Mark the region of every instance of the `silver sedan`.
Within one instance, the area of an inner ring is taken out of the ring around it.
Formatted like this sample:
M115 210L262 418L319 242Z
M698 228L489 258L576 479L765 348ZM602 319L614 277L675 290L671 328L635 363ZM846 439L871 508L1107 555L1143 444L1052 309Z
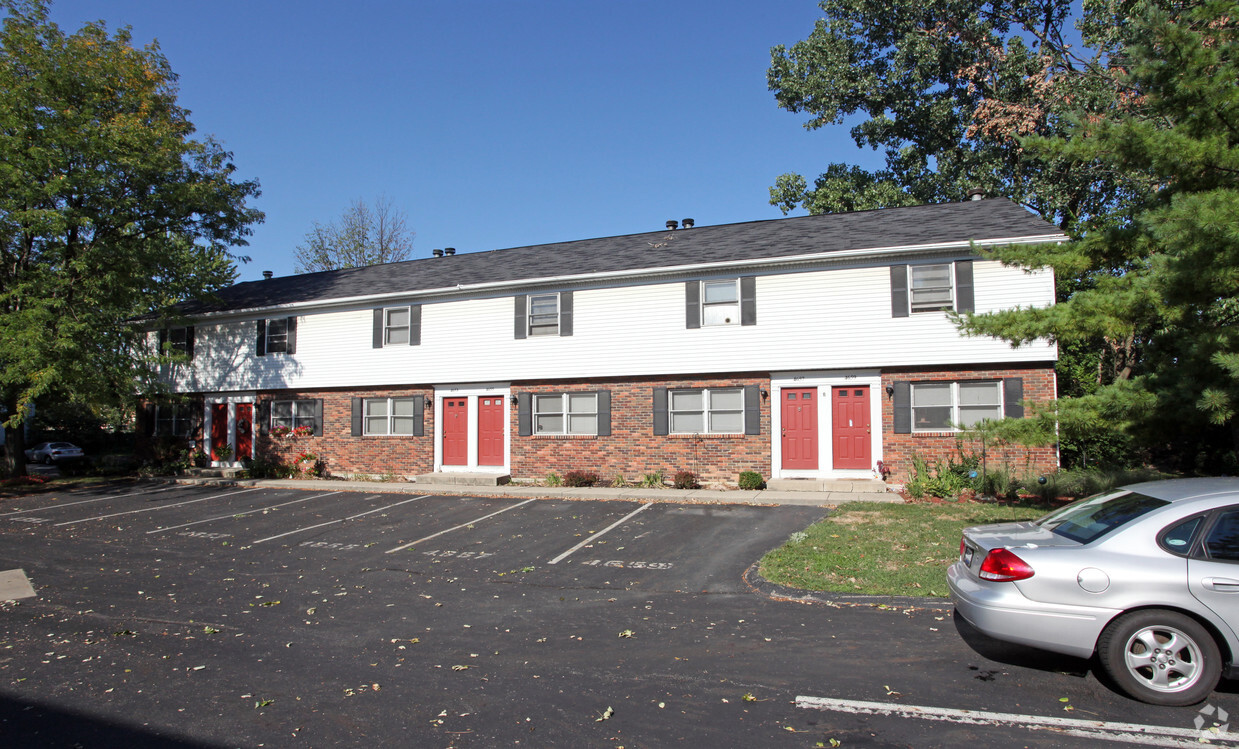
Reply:
M994 638L1084 658L1096 655L1102 668L1125 693L1139 700L1160 705L1191 705L1206 699L1223 675L1232 677L1239 641L1239 478L1198 478L1136 484L1075 502L1035 521L980 526L964 529L959 558L948 570L948 583L957 612L984 634Z

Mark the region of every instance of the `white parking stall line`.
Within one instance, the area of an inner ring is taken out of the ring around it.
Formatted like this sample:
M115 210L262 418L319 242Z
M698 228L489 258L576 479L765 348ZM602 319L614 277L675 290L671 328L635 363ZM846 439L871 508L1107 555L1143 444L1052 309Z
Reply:
M138 514L187 505L199 502L222 498L255 491L260 491L258 487L234 492L226 493L202 498L153 507L96 516L54 524L58 527L133 514Z
M109 496L58 504L37 508L0 513L0 517L3 517L25 513L43 511L79 505L99 502L135 496L144 496L161 493L175 489L180 489L186 487L175 486L177 487L167 487L145 492L135 492L127 494Z
M535 499L529 499L524 501L451 528L446 529L414 541L389 550L384 553L393 553L404 550L423 542L446 534L461 529L469 527L476 523L496 516L518 508L537 500Z
M633 517L651 506L651 504L643 504L627 515L601 531L593 534L579 543L548 562L548 564L556 564L587 545L593 542L610 531L626 522Z
M335 520L304 527L251 542L254 545L296 534L352 520L426 498L431 495L423 495L389 505L373 509Z
M795 701L796 707L865 715L880 715L993 727L1005 726L1047 731L1091 739L1132 743L1147 746L1172 747L1199 747L1203 743L1216 745L1239 746L1239 734L1223 731L1215 733L1206 729L1180 728L1152 725L1063 718L863 701L797 696Z
M149 535L217 521L221 520L238 518L259 512L263 512L324 497L335 495L343 493L342 490L323 494L314 495L286 502L265 506L242 512L218 516L211 518L170 526L161 527L145 532Z

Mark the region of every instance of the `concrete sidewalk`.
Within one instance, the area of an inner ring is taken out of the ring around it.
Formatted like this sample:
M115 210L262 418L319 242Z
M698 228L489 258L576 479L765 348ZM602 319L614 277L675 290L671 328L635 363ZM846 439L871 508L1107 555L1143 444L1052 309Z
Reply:
M570 488L511 484L495 486L401 482L377 482L327 479L319 480L195 478L179 477L170 480L183 484L234 486L322 491L337 491L495 497L618 500L696 504L726 504L826 506L855 501L899 502L903 499L896 493L833 491L741 490L689 490L628 487L619 488L603 487Z

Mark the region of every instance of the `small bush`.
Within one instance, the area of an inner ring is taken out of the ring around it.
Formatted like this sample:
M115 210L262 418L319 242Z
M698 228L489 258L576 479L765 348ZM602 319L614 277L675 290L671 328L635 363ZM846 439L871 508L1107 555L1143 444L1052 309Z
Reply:
M562 478L558 474L551 472L546 475L545 480L546 485L552 487L557 487L562 486L563 482Z
M613 478L609 486L616 488L620 488L627 485L627 481L622 473L617 473Z
M566 473L563 478L563 485L569 487L591 487L598 483L600 479L598 473L574 470Z
M248 466L242 461L249 478L257 478L284 479L289 478L296 472L293 467L276 460L259 457L248 462Z
M643 474L640 483L641 487L646 488L661 488L664 484L665 478L662 470L649 473Z
M739 474L738 483L740 489L747 490L758 490L764 488L765 482L761 474L753 471L744 471Z
M678 489L695 489L700 488L697 475L693 472L689 471L678 471L674 477L674 486Z

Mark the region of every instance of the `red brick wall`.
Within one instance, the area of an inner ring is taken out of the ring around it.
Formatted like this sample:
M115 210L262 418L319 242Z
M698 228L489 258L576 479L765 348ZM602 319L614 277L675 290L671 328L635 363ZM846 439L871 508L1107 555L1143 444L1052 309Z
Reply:
M953 432L897 434L893 431L893 400L885 394L886 387L898 381L924 382L941 381L991 380L1015 377L1023 378L1023 397L1025 401L1045 402L1055 398L1055 374L1052 366L1031 366L999 369L978 369L966 368L927 370L905 370L882 373L883 405L882 410L884 463L892 469L890 480L899 484L910 479L914 455L918 455L931 463L951 457L958 458L960 452L980 454L981 444L962 440ZM1036 475L1057 470L1057 453L1054 446L1035 447L1011 446L987 449L987 462L991 468L1003 468L1019 476Z
M429 388L402 389L326 390L302 390L269 392L259 395L259 401L310 399L322 398L323 402L323 436L278 441L264 433L266 424L257 435L257 450L261 456L290 462L303 453L310 453L324 459L328 473L393 474L397 476L410 476L432 472L434 457L434 407L424 412L424 436L352 436L351 398L408 397L421 394L433 405L433 390Z
M595 471L605 483L621 473L628 480L639 479L643 474L662 471L669 480L680 470L694 471L704 481L735 481L741 471L752 470L768 477L771 456L769 403L764 398L761 403L761 426L759 435L677 435L655 436L653 432L653 389L658 388L697 388L757 385L769 391L769 379L750 375L742 375L733 378L595 380L588 383L539 382L514 384L511 391L538 393L609 390L611 394L611 436L566 436L538 435L522 437L516 434L517 415L515 406L511 406L511 472L514 477L541 478L552 472L562 475L569 470Z

